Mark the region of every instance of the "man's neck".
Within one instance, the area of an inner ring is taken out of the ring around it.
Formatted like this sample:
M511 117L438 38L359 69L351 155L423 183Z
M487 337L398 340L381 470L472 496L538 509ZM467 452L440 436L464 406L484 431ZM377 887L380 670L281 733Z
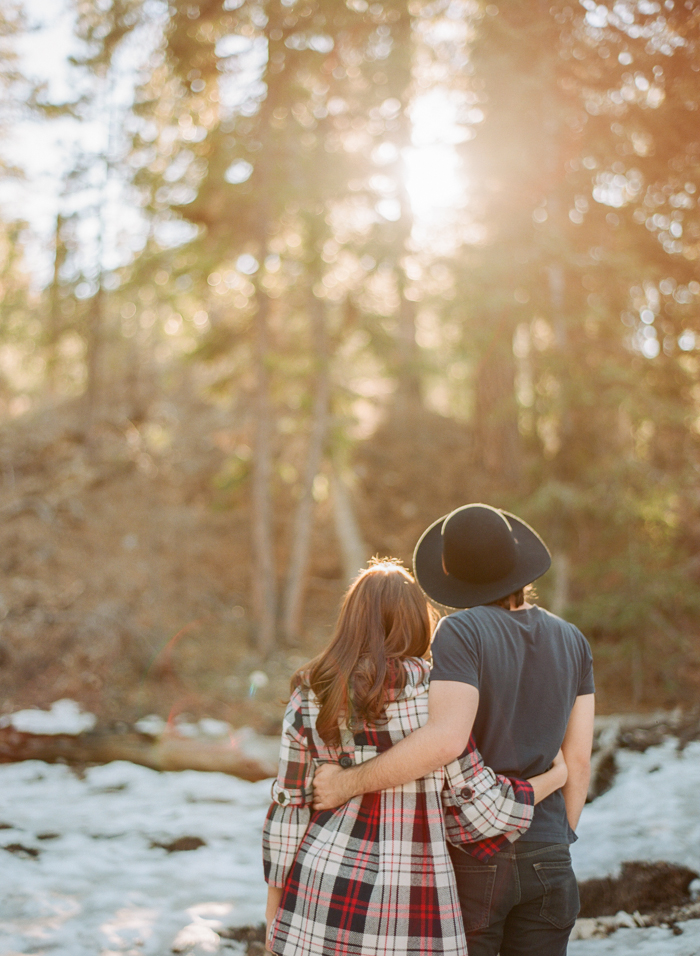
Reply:
M506 610L515 611L520 611L530 609L534 606L526 601L521 605L517 607L513 605L515 605L515 599L511 596L510 600L512 605Z

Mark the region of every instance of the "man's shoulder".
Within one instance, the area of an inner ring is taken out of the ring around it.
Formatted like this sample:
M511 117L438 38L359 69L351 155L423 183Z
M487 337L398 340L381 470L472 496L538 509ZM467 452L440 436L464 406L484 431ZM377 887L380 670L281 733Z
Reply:
M479 605L469 608L456 610L449 614L444 620L464 626L471 626L480 621L490 618L495 608L491 605Z
M480 613L486 609L482 607L475 607L464 609L456 610L441 619L438 625L442 633L451 633L463 636L477 636L487 615Z
M571 622L563 618L544 608L537 606L542 626L550 628L568 636L573 640L586 642L586 639L578 627Z
M471 608L457 611L449 615L441 622L445 628L455 634L468 638L478 638L484 634L518 631L524 626L529 630L547 632L558 639L575 645L588 646L586 638L575 624L538 605L533 605L527 609L508 611L493 605L481 605Z

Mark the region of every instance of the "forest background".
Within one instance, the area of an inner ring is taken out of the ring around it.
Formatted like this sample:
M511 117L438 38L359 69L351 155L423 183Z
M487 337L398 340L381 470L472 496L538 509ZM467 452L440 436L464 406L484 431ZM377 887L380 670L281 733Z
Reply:
M449 0L65 0L65 5L1 0L0 59L3 130L0 239L0 692L4 711L72 696L106 719L193 714L274 730L290 673L326 640L345 584L372 553L410 560L415 541L429 523L463 503L481 500L517 513L535 526L553 550L553 569L537 584L541 604L577 623L592 643L603 711L692 705L700 683L700 210L700 5L695 0L576 2Z

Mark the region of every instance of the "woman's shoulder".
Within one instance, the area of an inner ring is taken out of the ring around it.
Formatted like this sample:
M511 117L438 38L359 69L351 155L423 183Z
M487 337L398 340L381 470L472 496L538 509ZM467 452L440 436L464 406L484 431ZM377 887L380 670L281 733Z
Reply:
M430 672L430 662L423 658L411 657L404 659L402 662L409 676L418 684L428 679Z
M283 730L300 739L308 739L309 733L315 726L319 710L319 706L315 696L308 686L300 684L292 692L286 707L283 722Z
M288 720L296 715L302 719L307 718L310 708L317 708L315 696L309 687L302 683L293 689L286 707L286 716Z
M401 664L406 676L405 684L402 690L398 690L394 699L398 701L403 699L416 697L427 693L429 684L430 666L428 662L421 658L411 658L402 659Z

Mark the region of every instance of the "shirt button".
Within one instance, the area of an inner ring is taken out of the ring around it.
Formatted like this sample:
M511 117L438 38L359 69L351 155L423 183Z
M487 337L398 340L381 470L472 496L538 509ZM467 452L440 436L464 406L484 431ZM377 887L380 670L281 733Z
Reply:
M339 763L342 768L346 769L354 765L353 758L348 754L342 754L339 760Z
M279 805L282 806L286 805L290 800L290 795L288 791L284 789L280 789L277 793L276 800Z
M474 795L473 789L469 787L465 787L461 789L460 794L461 797L466 800L471 800Z

